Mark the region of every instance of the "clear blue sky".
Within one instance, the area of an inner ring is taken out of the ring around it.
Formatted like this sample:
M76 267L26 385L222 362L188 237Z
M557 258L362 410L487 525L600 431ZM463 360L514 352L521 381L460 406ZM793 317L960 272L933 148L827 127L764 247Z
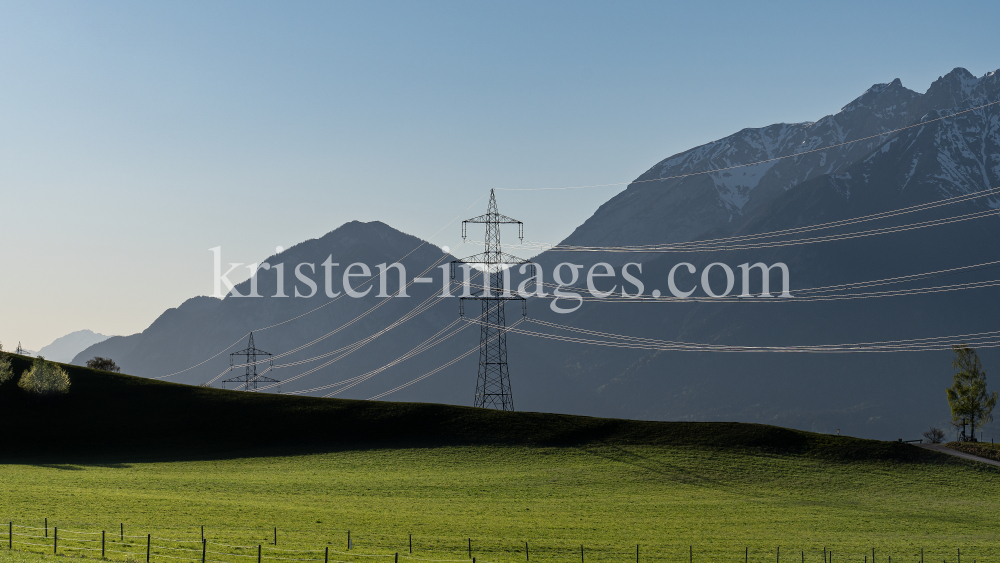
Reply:
M222 245L225 261L249 262L355 219L379 220L419 237L429 237L490 188L563 186L629 181L666 156L748 127L813 120L836 111L874 83L898 79L921 92L937 77L960 65L978 75L1000 68L1000 3L971 2L488 2L7 2L0 3L0 231L2 237L0 342L36 349L73 330L88 328L111 335L141 331L164 309L211 290L211 247ZM527 238L556 243L619 189L614 188L559 192L503 193L500 210L525 221ZM454 225L432 242L454 245L460 230Z

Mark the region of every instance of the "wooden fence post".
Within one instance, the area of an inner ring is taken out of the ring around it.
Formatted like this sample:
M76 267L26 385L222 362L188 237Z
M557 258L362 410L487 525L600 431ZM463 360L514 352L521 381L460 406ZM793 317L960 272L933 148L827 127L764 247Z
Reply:
M57 552L58 534L58 529L56 526L54 529L54 554L58 553Z
M13 526L12 521L10 521L9 526L9 549L12 549L12 530Z
M274 544L276 547L277 543L277 534L276 527L274 527Z
M693 563L693 546L689 546L689 563Z
M780 546L778 546L776 552L776 563L780 563Z
M121 541L125 540L124 539L124 532L123 523L120 523L120 527Z
M329 547L327 547L326 546L325 551L324 563L329 563L328 554L329 556Z
M526 563L528 561L530 561L529 546L527 541L525 543Z
M147 555L146 559L147 563L151 562L150 561L151 541L151 534L147 534Z
M262 547L260 543L258 546L258 563L261 563L262 551Z
M206 542L203 537L202 542L203 546L202 563L206 563Z
M582 543L580 547L581 559L581 563L584 563L584 549Z
M45 524L44 523L45 533L45 537L48 538L49 536L48 531L47 520L47 516L44 520Z
M636 550L636 563L639 563L639 546L637 543Z
M102 541L101 539L102 547L102 559L105 558L105 536L106 534L104 530L102 530Z
M399 555L397 551L395 554L395 563L398 563L399 557Z
M347 530L347 549L350 550L351 548L351 534L350 530Z

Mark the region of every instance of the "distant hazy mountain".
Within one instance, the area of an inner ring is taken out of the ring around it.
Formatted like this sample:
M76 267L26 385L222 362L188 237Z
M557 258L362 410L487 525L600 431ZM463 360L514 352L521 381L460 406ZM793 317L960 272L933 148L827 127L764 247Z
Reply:
M102 334L96 333L90 330L79 330L58 338L48 345L39 350L38 354L43 356L47 359L54 361L66 363L71 362L78 353L95 344L106 340L111 337Z
M576 245L609 246L689 241L765 232L862 216L1000 186L1000 103L936 122L932 119L1000 100L1000 76L993 72L979 78L957 68L920 95L895 81L874 86L836 114L811 123L778 125L741 131L727 138L666 158L605 204L564 242ZM812 430L883 438L916 437L931 424L946 425L949 416L944 390L951 382L950 351L879 354L836 354L660 352L581 345L511 334L509 356L515 407L528 410L667 420L725 420L766 422ZM285 363L330 355L269 373L284 382L281 391L309 389L358 376L400 356L456 319L457 299L447 299L330 365L292 381L297 376L344 353L337 350L384 330L440 288L441 271L432 268L453 258L381 223L353 222L268 260L286 263L286 293L292 293L292 267L302 261L316 264L317 278L328 255L341 264L391 262L403 256L411 279L430 266L436 283L411 286L412 298L382 301L375 297L330 301L325 298L194 298L166 312L141 334L108 339L79 353L76 363L97 355L113 357L126 372L155 377L197 366L169 379L198 384L228 369L228 354L247 345L239 339L253 327L272 327L255 334L257 346L277 354L313 343L279 361ZM889 298L818 302L728 303L588 303L571 316L552 313L547 300L529 300L529 318L601 331L663 340L764 346L864 342L965 334L998 329L1000 288L990 288ZM865 281L1000 260L1000 218L994 217L843 241L711 253L645 254L546 252L536 258L544 264L642 261L647 294L655 288L666 294L666 276L674 264L785 262L791 270L792 289ZM478 330L472 326L454 338L341 394L347 398L367 398L416 378L478 344ZM478 360L475 354L427 379L391 395L386 399L471 404ZM1000 198L991 197L818 234L891 226L1000 207ZM782 156L875 135L915 123L919 126L855 143L751 167L663 181L644 181ZM1000 269L990 267L888 287L917 287L996 279ZM261 274L259 293L274 295L273 271ZM1000 352L981 350L986 369L995 374ZM462 248L455 252L463 256L482 250ZM346 328L338 328L362 313L360 320ZM518 216L500 200L501 212ZM511 305L508 322L519 317Z

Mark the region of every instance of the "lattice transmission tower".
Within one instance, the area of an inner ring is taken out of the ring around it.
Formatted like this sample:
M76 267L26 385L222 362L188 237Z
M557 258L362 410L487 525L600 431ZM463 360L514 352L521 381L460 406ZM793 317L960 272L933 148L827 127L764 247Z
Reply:
M246 391L257 391L258 383L279 383L281 381L262 375L273 368L273 362L270 358L271 354L255 347L252 331L249 337L248 347L244 349L230 354L230 371L238 367L233 360L238 356L245 357L244 366L245 372L222 382L223 389L226 383L237 383L236 389L242 388ZM258 357L267 359L268 368L261 374L257 374ZM280 386L277 390L280 394Z
M486 225L485 252L452 262L452 278L455 279L455 266L464 264L477 267L481 270L483 278L483 289L471 293L471 297L460 297L460 315L464 316L464 300L475 300L481 303L480 323L481 334L478 375L474 406L509 411L514 411L507 358L505 304L509 301L522 301L522 315L526 315L526 300L517 294L505 293L504 275L507 268L526 263L524 259L502 252L500 237L500 224L517 224L519 228L519 237L523 242L523 223L499 213L492 189L487 213L462 222L462 238L466 239L467 223L481 223Z
M21 343L19 340L15 353L20 355L24 355L26 354L26 350L22 347Z

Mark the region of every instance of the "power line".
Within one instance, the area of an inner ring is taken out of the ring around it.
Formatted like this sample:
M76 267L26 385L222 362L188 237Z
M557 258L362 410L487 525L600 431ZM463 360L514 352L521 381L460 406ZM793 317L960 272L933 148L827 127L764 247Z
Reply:
M443 297L432 295L414 309L410 311L401 318L380 331L366 338L351 344L331 353L326 354L321 357L327 357L334 354L339 354L338 356L322 364L295 376L285 379L286 383L296 380L316 372L340 360L354 352L393 329L413 318L434 306ZM297 365L318 359L318 357L297 362L276 366L276 368Z
M388 369L421 353L441 343L469 327L469 323L447 334L441 335L450 330L459 322L467 320L463 317L459 317L426 340L398 358L376 369L345 380L309 389L291 392L287 394L304 394L348 385L348 386L323 396L329 397L340 393L383 372ZM479 348L475 347L473 351Z
M199 363L180 371L165 375L149 378L152 379L163 379L184 373L201 366L223 354L241 341L249 335L249 332L222 350ZM313 313L327 306L340 299L343 294L311 310L289 319L268 326L255 329L255 331L259 332L280 326L298 319ZM429 238L434 238L462 216L485 196L485 193L478 198L464 210L457 215ZM423 240L416 247L395 261L400 262L427 244L427 240ZM360 283L357 287L359 288L377 279L377 274ZM211 381L217 380L218 376Z
M337 390L326 394L324 397L329 397L334 396L366 381L388 369L451 338L466 329L468 325L462 326L443 336L439 336L451 329L462 319L455 319L455 320L433 336L425 341L403 356L375 370L368 372L361 378Z
M646 180L587 186L575 186L560 188L497 188L503 191L531 191L561 189L578 189L592 187L603 187L668 180L704 174L708 174L766 163L839 147L862 141L885 136L898 132L974 111L1000 103L1000 100L972 108L918 123L866 137L818 148L764 160L726 167L685 174ZM205 360L183 370L169 374L152 378L153 379L163 379L184 373L202 365L224 353L244 338L242 337L221 351ZM275 324L259 328L254 330L261 331L280 326L306 316L327 306L338 300L340 296L300 315ZM863 234L853 233L840 238L825 239L821 236L815 240L806 239L807 242L798 242L798 244L805 244L809 242L822 242L826 240L842 240L842 238L854 238ZM921 224L920 229L924 226L933 226L981 217L973 217L967 216L963 218L956 218L951 221L929 224ZM432 238L441 232L462 215L463 211L438 231ZM400 260L405 258L426 244L426 241L422 241L419 245L405 255ZM804 232L821 228L831 228L824 226L815 226L795 232ZM746 246L733 248L765 248L777 245L765 246ZM745 235L747 239L764 237L765 235ZM373 276L361 284L362 285L372 282L377 276ZM889 232L899 232L895 230L887 230L873 234L885 234ZM469 205L469 209L482 198L485 194ZM861 220L857 219L843 224L852 224ZM701 244L707 241L702 241L698 243L677 243L680 244ZM642 252L647 250L623 250L623 251ZM724 247L715 250L733 249ZM221 375L212 379L216 381ZM742 237L727 237L731 239ZM322 340L322 338L309 344ZM863 236L870 236L870 233Z
M552 300L564 299L574 301L609 303L798 303L878 298L917 295L986 288L1000 286L1000 279L994 279L956 284L871 292L861 292L836 295L792 295L788 297L764 296L760 294L753 294L748 296L732 295L715 297L703 296L692 296L686 297L641 295L627 297L611 295L600 297L587 295L588 289L577 286L565 286L544 282L540 285L549 288L580 292L573 297L559 297L552 294L533 294L529 297Z
M277 359L302 350L334 335L370 314L383 305L391 298L387 297L361 314L346 322L339 327L308 343L291 350L273 356L272 359ZM155 377L150 379L162 379L188 371L206 363L220 355L232 347L235 343L222 351L192 367L168 375ZM295 320L331 304L346 294L342 294L337 297L318 307L308 312L288 320ZM429 267L419 275L425 274L442 262L447 258L447 253L443 255ZM358 289L375 280L378 276L372 276L357 286ZM205 385L210 385L220 377L217 376ZM413 279L405 285L406 289L412 285ZM279 323L266 328L277 326L284 323ZM393 296L398 295L399 289Z
M334 383L303 390L295 391L288 394L303 394L325 390L350 384L362 382L431 348L450 338L468 326L464 326L445 334L455 326L461 319L457 319L427 339L396 359L380 367L360 375ZM344 390L342 389L326 396L332 396Z
M541 188L495 188L501 191L537 191L566 190L609 187L662 181L720 172L762 164L800 156L844 146L863 141L882 137L905 130L924 126L928 124L978 110L1000 103L1000 100L940 117L924 121L881 133L853 140L818 148L763 160L720 168L645 180L638 180L605 184L563 187Z
M417 378L370 398L367 400L377 400L383 398L388 395L419 382L437 373L446 368L471 355L479 349L478 346L470 349L466 352ZM506 332L516 327L526 319L523 317L503 330Z
M996 194L1000 187L995 187L950 198L854 218L813 225L754 234L672 243L661 243L646 245L602 246L564 245L536 242L512 246L523 248L531 248L546 251L590 251L653 252L659 250L692 251L713 250L727 242L744 243L749 240L774 238L818 230L822 230L894 217L962 202ZM729 248L722 246L724 250Z
M596 331L532 319L528 319L529 322L550 328L604 338L605 340L567 336L510 328L509 332L551 340L609 347L666 351L746 353L876 353L950 350L952 345L965 344L985 348L1000 347L1000 331L993 331L941 337L932 337L871 342L819 345L761 346L725 345L660 340Z
M707 245L700 247L677 247L669 245L653 248L619 247L552 247L549 251L568 252L592 252L652 254L661 253L685 253L719 251L747 250L793 246L853 239L914 230L1000 215L996 210L991 209L982 211L890 227L886 227L825 236L746 244L718 245Z

